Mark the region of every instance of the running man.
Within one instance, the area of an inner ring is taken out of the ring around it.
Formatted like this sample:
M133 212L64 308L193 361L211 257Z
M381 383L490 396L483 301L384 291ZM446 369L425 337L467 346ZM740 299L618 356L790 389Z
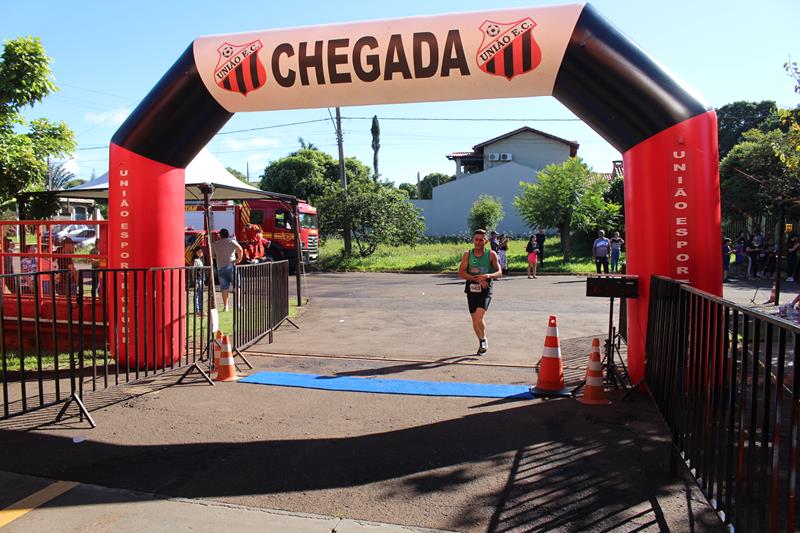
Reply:
M478 356L486 353L488 349L488 342L485 335L485 314L489 307L492 294L492 280L502 277L497 255L494 251L486 249L487 239L487 231L478 228L473 235L473 249L463 253L459 269L459 277L466 280L465 291L473 327L479 341Z

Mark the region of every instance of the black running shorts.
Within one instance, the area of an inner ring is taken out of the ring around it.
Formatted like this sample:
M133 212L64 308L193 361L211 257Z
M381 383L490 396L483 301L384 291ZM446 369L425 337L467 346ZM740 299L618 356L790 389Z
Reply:
M479 293L467 293L468 305L470 314L475 313L478 308L483 308L484 310L488 310L492 296L490 291L484 291Z

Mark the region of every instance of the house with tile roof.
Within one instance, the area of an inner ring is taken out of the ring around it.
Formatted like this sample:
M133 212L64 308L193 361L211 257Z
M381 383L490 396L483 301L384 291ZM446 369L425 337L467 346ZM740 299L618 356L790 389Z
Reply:
M520 191L520 182L536 182L538 172L551 162L559 164L577 155L578 144L529 127L523 127L478 144L469 152L455 152L445 156L456 164L455 180L434 188L431 200L410 200L413 204L421 210L426 222L426 235L434 236L468 234L467 217L470 208L478 197L485 194L500 198L506 217L501 221L498 231L518 235L526 235L532 232L513 206L513 199Z

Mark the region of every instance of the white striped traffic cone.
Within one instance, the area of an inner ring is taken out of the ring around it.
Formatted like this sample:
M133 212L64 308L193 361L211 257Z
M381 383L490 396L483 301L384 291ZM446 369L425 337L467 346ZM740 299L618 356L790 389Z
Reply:
M552 315L549 318L547 333L544 343L543 351L539 366L539 372L536 386L531 389L532 393L538 396L559 397L567 397L571 395L570 390L565 387L563 368L557 325L557 317Z
M222 345L222 349L220 357L220 363L218 373L214 380L226 382L235 381L242 378L237 375L234 360L229 339L227 335L223 335Z
M599 350L599 339L594 338L592 342L592 350L587 368L585 388L583 397L579 401L582 403L592 405L607 405L611 403L605 397L602 367Z

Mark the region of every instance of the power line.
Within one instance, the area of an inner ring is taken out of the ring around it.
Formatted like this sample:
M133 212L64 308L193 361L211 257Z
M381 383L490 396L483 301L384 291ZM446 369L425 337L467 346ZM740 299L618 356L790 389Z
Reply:
M107 145L100 145L98 146L94 146L78 148L74 151L86 151L91 150L106 149L110 147Z
M321 119L317 119L297 122L280 124L273 125L260 127L251 128L239 130L234 130L222 132L217 133L217 135L225 135L237 133L256 131L285 127L299 125L322 122L326 122L330 119L325 118Z
M58 84L63 87L67 87L93 93L109 96L117 98L131 102L137 102L141 99L136 99L115 94L82 87L62 82Z
M385 120L404 121L454 121L477 122L580 122L581 120L577 118L469 118L429 117L378 117L381 121ZM342 119L349 120L372 120L372 117L342 117Z

